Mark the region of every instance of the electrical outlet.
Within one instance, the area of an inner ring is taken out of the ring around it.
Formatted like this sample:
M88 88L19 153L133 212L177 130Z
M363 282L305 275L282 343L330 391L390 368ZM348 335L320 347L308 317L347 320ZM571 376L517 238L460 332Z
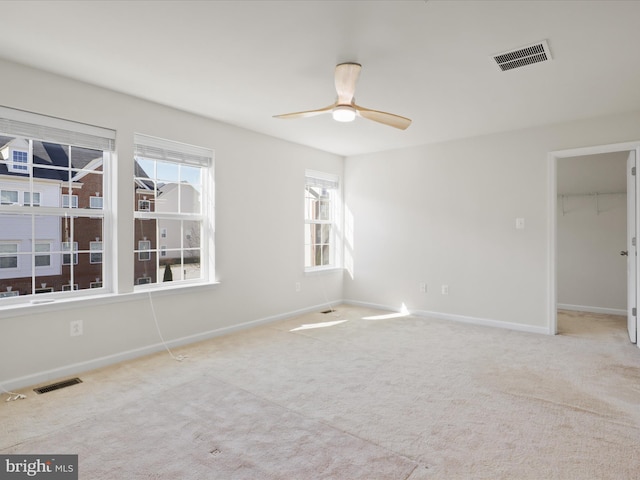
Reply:
M70 336L79 336L83 335L83 321L81 320L70 321Z
M447 285L442 285L441 287L441 291L442 295L448 295L449 293L449 286Z
M425 282L420 282L419 285L419 291L422 293L427 293L427 286Z
M300 282L296 282L295 285L295 290L296 292L300 292L301 290L301 284Z

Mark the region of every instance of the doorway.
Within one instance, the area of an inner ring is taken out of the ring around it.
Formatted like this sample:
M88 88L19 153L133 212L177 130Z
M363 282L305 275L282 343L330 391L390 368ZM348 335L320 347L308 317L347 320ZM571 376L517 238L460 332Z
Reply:
M606 315L627 315L629 338L636 344L637 320L635 313L638 279L636 247L631 245L631 236L624 230L635 231L638 217L637 176L633 177L627 171L627 158L638 158L640 142L635 142L550 152L549 157L549 216L550 220L549 257L549 333L558 334L558 307ZM568 287L567 280L573 276L579 280ZM570 271L577 266L584 271L576 277L576 272ZM581 243L580 234L588 237ZM632 214L626 219L625 210ZM607 278L603 285L602 277ZM628 185L627 178L632 178Z

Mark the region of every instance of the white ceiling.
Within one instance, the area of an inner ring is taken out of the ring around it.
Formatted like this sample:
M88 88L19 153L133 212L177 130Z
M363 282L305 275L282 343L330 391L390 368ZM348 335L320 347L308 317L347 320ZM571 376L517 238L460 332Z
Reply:
M264 1L2 1L3 24L0 30L0 57L116 90L301 144L346 156L640 109L640 27L640 1L523 1ZM329 106L335 99L333 70L337 62L354 61L364 65L355 94L358 104L412 118L414 123L404 132L359 118L347 125L334 122L329 115L297 120L274 119L271 115ZM502 73L492 62L491 55L533 43L547 38L554 60Z

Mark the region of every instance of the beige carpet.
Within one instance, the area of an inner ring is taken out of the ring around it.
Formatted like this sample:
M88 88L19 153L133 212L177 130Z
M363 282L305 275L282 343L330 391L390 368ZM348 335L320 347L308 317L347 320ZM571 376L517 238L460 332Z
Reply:
M175 350L189 357L178 363L164 353L81 375L83 383L39 396L27 389L27 400L0 403L0 453L79 453L80 478L89 480L134 479L303 479L410 479L640 479L640 350L627 341L624 318L562 312L559 321L561 336L544 336L415 317L388 318L387 313L342 305L334 314L310 314Z

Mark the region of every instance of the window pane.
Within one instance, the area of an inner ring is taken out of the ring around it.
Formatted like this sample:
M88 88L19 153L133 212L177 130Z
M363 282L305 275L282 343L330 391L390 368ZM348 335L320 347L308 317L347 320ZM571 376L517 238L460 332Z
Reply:
M180 196L180 212L185 213L201 213L201 168L182 166L181 171Z
M51 266L51 258L50 254L51 248L51 243L35 243L35 252L38 253L46 252L46 254L35 255L34 261L36 267L46 267Z
M160 183L177 183L180 181L179 170L179 165L175 163L164 162L162 161L156 161L157 176L156 180Z
M135 167L134 176L142 180L151 179L155 179L155 161L142 158L135 158Z
M72 192L75 196L73 208L97 208L91 206L91 198L96 197L103 198L103 176L101 172L72 171L72 180L75 185L80 185L80 188L74 188Z
M0 190L0 203L3 205L9 205L18 204L18 190Z
M135 228L134 233L134 249L138 250L138 242L143 241L149 241L151 249L157 249L156 238L156 219L135 219L134 224Z
M166 213L179 213L179 183L163 183L158 185L158 195L156 201L156 211Z

